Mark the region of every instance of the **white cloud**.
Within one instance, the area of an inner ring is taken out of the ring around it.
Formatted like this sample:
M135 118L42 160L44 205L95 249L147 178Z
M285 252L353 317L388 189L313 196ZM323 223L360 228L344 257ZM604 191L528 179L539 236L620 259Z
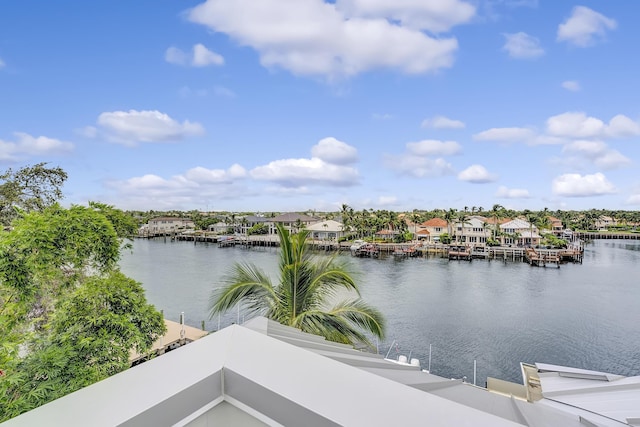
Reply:
M594 44L597 40L605 37L606 31L613 30L617 27L616 21L601 14L585 6L575 6L572 11L572 15L563 23L559 25L557 33L557 41L565 41L573 45L580 47L586 47Z
M498 177L488 172L484 166L475 164L469 167L458 174L458 179L462 181L473 183L487 183L495 181Z
M243 182L247 175L246 171L242 166L235 164L227 169L209 169L199 166L188 170L184 173L165 178L152 174L107 183L108 188L115 191L114 195L105 197L113 199L123 208L138 209L185 209L206 200L237 199L252 194L252 190L244 186Z
M424 119L421 125L424 128L447 129L460 129L465 127L465 123L461 121L448 118L444 116L436 116L429 119Z
M165 61L173 64L180 65L187 65L189 62L189 58L188 54L179 49L175 47L169 47L165 52Z
M540 45L540 40L523 32L519 32L512 34L503 34L506 39L503 50L507 51L510 57L517 59L534 59L544 55L545 51Z
M640 193L636 194L633 194L628 197L626 201L626 204L631 205L640 205Z
M574 138L583 138L596 137L602 135L605 125L603 121L592 117L588 117L585 113L579 112L568 112L550 117L547 121L547 132L552 135Z
M376 199L374 203L376 206L389 207L399 206L399 201L397 197L395 196L380 196Z
M173 64L185 66L202 67L210 65L224 65L224 58L220 55L208 49L202 44L197 44L193 46L191 54L187 53L176 47L169 47L165 52L165 61Z
M193 56L192 65L196 67L204 67L210 65L224 65L224 58L220 55L208 49L202 44L196 44L193 48Z
M581 90L581 87L579 83L580 82L568 80L570 81L566 81L562 82L561 86L565 89L573 92L577 92Z
M408 154L404 154L399 156L388 155L384 157L384 161L385 167L395 171L400 174L420 178L438 177L442 176L455 174L455 171L451 164L444 159L440 158L433 159L431 158Z
M566 145L563 149L563 154L575 155L579 156L589 161L599 168L607 170L622 168L631 164L631 160L620 153L616 150L610 149L606 143L599 141L578 140ZM569 163L573 163L573 159L568 158Z
M64 154L72 151L74 147L72 143L63 141L56 139L43 136L35 137L29 134L21 132L14 132L15 141L6 141L0 140L0 160L9 161L16 161L29 156L46 156L58 154Z
M336 5L338 10L345 12L347 16L351 17L381 19L388 19L413 29L424 30L435 33L450 31L453 26L469 22L476 12L475 7L469 3L458 0L397 0L393 1L381 0L337 0Z
M191 181L198 183L216 183L227 182L239 178L243 178L247 176L247 172L243 167L238 164L234 164L228 170L216 169L209 169L202 167L196 167L189 170L185 173L184 177Z
M567 197L585 197L612 194L617 191L614 185L601 173L596 173L591 175L570 174L566 174L556 177L552 183L552 191L555 195Z
M1 59L3 58L0 58L0 69L1 69L6 66L5 62Z
M395 171L400 174L411 176L417 178L436 177L455 174L455 171L451 164L441 157L458 154L462 151L461 145L454 141L424 140L417 142L410 142L406 144L406 152L401 155L385 155L384 160L384 164L387 168Z
M134 144L138 142L164 142L181 140L189 136L195 136L204 134L204 128L199 123L186 120L180 123L165 114L158 111L143 111L131 110L127 112L122 111L106 112L99 115L97 123L111 141L127 144Z
M495 195L496 197L508 199L523 199L530 198L530 194L528 190L524 189L511 188L511 189L504 186L500 186L497 191Z
M532 129L519 127L508 127L504 128L492 128L488 130L480 132L474 135L473 138L480 141L491 141L507 143L528 142L535 138L536 134Z
M311 149L312 156L316 157L327 163L338 165L350 164L356 162L358 158L356 148L336 139L332 137L328 137L321 140L315 145Z
M462 151L462 147L457 142L453 141L425 140L418 142L411 142L406 144L408 152L418 156L446 156L458 154Z
M588 116L582 112L568 112L550 117L547 121L547 131L550 135L571 138L600 138L605 137L616 138L620 138L640 135L640 123L636 122L624 115L616 115L606 125L602 120Z
M266 165L256 167L248 173L254 180L273 182L283 187L307 191L307 186L314 185L343 187L359 185L359 174L357 169L348 165L357 161L357 150L353 147L332 137L328 137L321 140L311 148L312 158L297 158L283 159L272 161Z
M634 121L628 117L623 115L615 115L610 121L606 131L607 136L614 138L618 138L636 136L640 135L640 123Z
M456 39L443 37L433 38L420 31L390 22L386 19L354 17L347 14L335 4L317 0L264 0L257 2L250 0L207 0L189 11L187 17L193 22L204 25L214 31L226 34L241 45L249 46L258 51L262 66L281 68L298 75L325 76L330 78L350 76L374 69L385 68L396 69L409 74L430 72L451 66L458 46Z
M286 187L300 187L313 184L317 185L340 186L352 186L358 184L358 172L355 168L328 163L319 158L315 157L310 159L285 159L273 161L266 165L257 167L250 171L250 176L257 180L272 181Z

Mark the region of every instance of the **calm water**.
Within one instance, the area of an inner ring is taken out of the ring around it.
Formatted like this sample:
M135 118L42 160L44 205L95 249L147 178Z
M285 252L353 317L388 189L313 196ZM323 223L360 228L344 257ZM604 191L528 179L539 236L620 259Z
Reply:
M624 375L640 375L640 266L640 241L600 241L587 246L583 264L566 264L558 268L536 268L524 263L476 260L470 262L431 258L396 260L392 257L376 260L347 257L359 274L361 292L364 298L383 312L388 322L387 340L379 344L380 353L386 353L392 341L398 341L389 354L395 356L397 352L419 358L426 369L430 343L432 347L431 372L446 377L473 377L473 360L477 359L479 385L484 384L487 376L521 382L519 362L542 362L617 373ZM219 248L215 245L155 240L135 240L133 253L124 254L121 266L124 273L143 283L149 300L170 319L177 320L183 310L187 323L198 327L203 319L209 331L217 328L219 319L208 320L209 296L229 267L236 261L251 261L275 276L277 268L277 249ZM236 321L238 314L234 312L221 317L222 328Z

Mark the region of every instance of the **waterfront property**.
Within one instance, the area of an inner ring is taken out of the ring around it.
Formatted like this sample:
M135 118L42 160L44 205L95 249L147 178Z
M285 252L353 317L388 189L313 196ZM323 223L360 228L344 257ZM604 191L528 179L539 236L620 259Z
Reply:
M158 217L150 220L138 230L138 235L142 237L151 237L167 235L172 235L189 230L193 230L195 226L193 221L187 218L171 217Z
M170 425L196 427L212 425L277 426L288 425L327 426L418 425L441 426L473 425L484 426L576 427L588 425L607 426L631 424L639 412L637 379L606 378L607 374L540 365L533 368L527 364L526 386L493 379L487 381L487 388L478 387L462 379L450 379L437 376L423 370L419 361L399 357L396 362L376 354L364 352L258 317L241 326L233 325L191 344L154 359L10 420L4 425L11 427L42 425L91 426L125 426ZM557 397L558 384L566 377L581 384L579 378L602 383L598 396L606 405L575 402L582 392ZM607 390L606 381L620 383ZM547 374L556 372L556 385ZM629 389L629 380L633 380L634 389Z
M345 237L347 233L343 224L334 220L327 220L319 222L307 226L306 228L310 233L310 237L314 240L325 240L336 241L341 238Z

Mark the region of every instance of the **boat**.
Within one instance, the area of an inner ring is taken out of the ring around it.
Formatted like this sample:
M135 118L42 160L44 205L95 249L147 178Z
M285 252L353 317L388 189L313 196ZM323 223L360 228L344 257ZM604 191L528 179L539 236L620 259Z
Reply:
M351 246L350 245L350 250L353 254L354 253L359 250L362 246L366 244L367 243L363 240L355 240Z
M366 243L361 246L353 253L355 256L366 257L378 257L380 252L380 247L376 244L370 243Z

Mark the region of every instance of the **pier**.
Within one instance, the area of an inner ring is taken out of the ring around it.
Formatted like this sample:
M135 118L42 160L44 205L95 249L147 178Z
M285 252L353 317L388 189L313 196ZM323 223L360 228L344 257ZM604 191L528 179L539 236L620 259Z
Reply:
M465 260L472 261L472 248L465 246L451 246L448 251L448 260Z
M535 266L540 266L545 267L549 264L553 265L555 264L559 269L560 265L560 258L557 251L551 251L544 253L537 251L533 248L527 248L525 252L525 259L530 265Z

